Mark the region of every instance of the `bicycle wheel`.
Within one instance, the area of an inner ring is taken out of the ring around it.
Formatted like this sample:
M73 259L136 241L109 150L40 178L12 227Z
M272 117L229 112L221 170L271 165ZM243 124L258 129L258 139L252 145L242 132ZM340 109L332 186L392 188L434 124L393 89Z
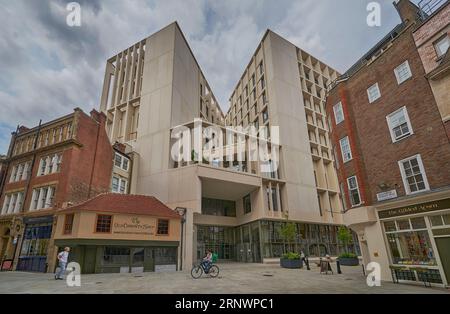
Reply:
M199 265L195 266L194 266L191 271L191 276L195 279L197 279L201 277L203 273L203 270L201 266Z
M209 275L214 278L215 278L219 275L219 271L220 271L218 266L215 265L211 266L211 267L209 271Z

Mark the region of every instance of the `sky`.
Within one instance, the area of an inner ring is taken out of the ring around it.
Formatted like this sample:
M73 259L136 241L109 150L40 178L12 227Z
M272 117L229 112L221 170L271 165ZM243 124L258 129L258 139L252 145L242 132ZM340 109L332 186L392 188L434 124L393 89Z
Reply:
M390 0L378 0L381 7L381 26L369 27L367 21L369 0L142 0L77 0L81 7L81 27L69 27L66 22L68 0L0 0L0 72L0 154L6 154L12 132L19 125L36 126L41 118L45 122L70 113L76 106L88 112L99 105L105 67L107 59L173 22L178 22L212 89L225 113L229 106L228 99L266 30L270 29L339 71L344 72L401 21Z

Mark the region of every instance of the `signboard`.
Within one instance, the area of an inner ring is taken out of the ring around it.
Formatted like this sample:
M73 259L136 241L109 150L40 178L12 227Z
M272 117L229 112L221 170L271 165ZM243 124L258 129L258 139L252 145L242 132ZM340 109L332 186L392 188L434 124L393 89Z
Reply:
M380 193L377 194L377 199L379 202L382 201L388 200L392 199L397 198L397 192L395 189L393 190Z
M385 219L389 218L409 215L430 212L447 209L450 209L450 199L441 200L425 203L412 205L404 207L386 210L378 212L379 218L381 219Z
M140 235L148 235L152 236L155 235L156 223L157 223L155 218L147 217L141 217L119 216L115 216L113 225L112 229L112 233L117 234Z

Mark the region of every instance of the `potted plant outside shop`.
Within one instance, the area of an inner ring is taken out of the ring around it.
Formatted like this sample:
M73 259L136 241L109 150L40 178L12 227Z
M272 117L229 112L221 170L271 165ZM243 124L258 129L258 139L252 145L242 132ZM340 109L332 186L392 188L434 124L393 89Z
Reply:
M303 262L301 259L300 254L291 252L289 253L283 254L283 255L280 260L280 266L284 268L293 269L298 269L303 267Z
M353 253L348 252L348 246L352 243L353 239L352 233L351 232L348 228L344 227L340 227L338 231L338 238L344 246L345 253L341 254L339 257L339 261L342 266L358 266L359 264L359 259L357 255Z

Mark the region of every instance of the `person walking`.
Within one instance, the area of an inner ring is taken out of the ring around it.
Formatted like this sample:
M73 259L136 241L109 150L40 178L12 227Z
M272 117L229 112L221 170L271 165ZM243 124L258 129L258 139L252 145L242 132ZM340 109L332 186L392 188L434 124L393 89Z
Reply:
M59 271L56 272L55 276L55 280L64 280L64 278L63 277L66 270L68 260L70 249L69 247L65 247L64 251L60 252L57 257L58 257L59 265Z

